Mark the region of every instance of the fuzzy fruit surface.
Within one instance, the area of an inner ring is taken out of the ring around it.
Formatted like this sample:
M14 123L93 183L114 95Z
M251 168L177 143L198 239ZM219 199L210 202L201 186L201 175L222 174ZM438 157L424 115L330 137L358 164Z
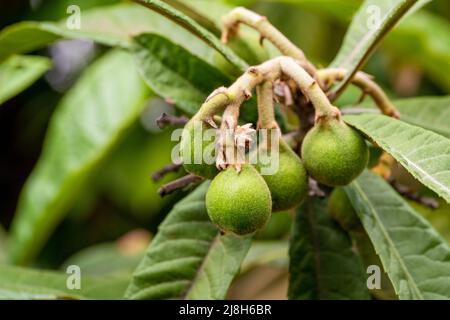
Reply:
M272 201L272 212L280 211L290 209L299 205L306 197L308 188L307 175L305 168L300 158L292 150L283 139L280 139L278 157L278 168L274 174L262 175L268 186L271 193ZM259 171L265 166L270 166L270 164L266 165L259 163L256 166ZM270 162L275 161L274 157L270 156Z
M253 166L245 164L239 173L232 167L229 167L225 170L219 173L212 181L206 195L206 206L209 217L221 230L241 235L252 233L258 230L264 226L270 217L272 204L269 188L261 176Z
M343 122L337 119L333 119L325 122L319 122L307 133L304 139L302 147L302 157L307 171L313 178L324 185L333 186L337 186L346 185L359 175L367 165L368 161L368 149L365 141L361 134Z
M327 205L330 216L341 225L342 228L347 231L351 231L360 226L360 222L356 212L342 187L338 187L333 190L329 197Z
M214 138L208 139L203 135L205 131L212 128L208 124L195 120L191 120L186 124L182 134L180 145L180 152L183 163L183 166L187 172L207 178L213 178L218 172L214 162L208 164L203 154L206 152L210 159L214 159L215 147L214 142Z

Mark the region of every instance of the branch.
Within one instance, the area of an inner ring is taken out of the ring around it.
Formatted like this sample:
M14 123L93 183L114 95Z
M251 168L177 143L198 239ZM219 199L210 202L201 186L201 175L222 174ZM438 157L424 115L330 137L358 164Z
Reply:
M152 179L155 183L156 182L160 180L168 173L173 172L177 172L182 165L183 164L174 164L172 163L165 166L152 174Z
M178 117L177 117L173 115L165 113L162 113L160 117L157 118L156 122L159 128L162 129L166 127L167 125L180 126L184 126L189 120L190 119L184 116Z
M268 80L257 86L257 95L258 117L258 128L273 129L278 127L277 123L275 119L274 105L273 101L274 97L274 90L273 81Z
M242 7L239 7L232 10L230 13L223 17L223 22L222 41L226 43L236 34L239 29L239 24L243 23L253 28L259 32L262 40L266 38L278 48L282 54L293 58L297 60L307 62L305 69L312 75L314 75L316 70L314 66L307 60L302 50L297 47L268 21L266 17L261 16L254 12Z
M174 191L185 187L191 185L198 184L201 180L202 182L203 178L192 174L190 174L185 176L162 186L158 191L159 195L163 197L174 192Z
M376 104L383 114L396 118L399 118L400 114L384 92L368 75L362 72L357 72L351 80L351 83L360 88L364 94L370 95L370 96ZM332 84L336 81L341 81L345 79L346 74L346 70L341 68L330 68L326 69L322 69L317 71L318 77L322 79L322 82L328 85Z
M399 183L393 179L389 179L388 181L395 190L401 195L420 204L424 206L432 209L436 209L439 208L439 202L435 199L431 197L420 196L417 192L415 192L409 187Z

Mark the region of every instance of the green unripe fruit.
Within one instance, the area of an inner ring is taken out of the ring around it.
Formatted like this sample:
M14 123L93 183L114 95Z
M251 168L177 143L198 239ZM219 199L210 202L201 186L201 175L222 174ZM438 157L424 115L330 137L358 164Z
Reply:
M368 149L365 141L361 134L343 122L337 119L333 119L325 122L319 122L306 134L302 146L302 159L309 174L317 181L325 185L332 186L339 186L348 184L360 174L368 164Z
M242 166L242 170L238 173L233 167L229 167L225 170L219 173L212 181L206 195L206 206L209 217L221 230L241 235L252 233L263 227L269 219L271 212L271 201L270 192L264 180L253 166L247 164Z
M282 211L272 215L271 216L265 227L257 232L255 235L255 239L262 240L273 240L280 239L284 236L288 234L291 228L292 220L290 216L290 211Z
M331 217L340 224L343 229L347 231L351 231L360 226L360 221L355 210L354 209L343 188L335 188L330 195L327 206L328 207L328 211Z
M287 144L283 139L280 139L279 145L278 162L278 169L272 174L266 174L262 175L268 186L271 193L272 203L272 212L280 211L290 209L299 205L306 197L308 188L307 173L301 160L298 156ZM270 167L270 165L263 165L259 162L256 166L258 170L260 170L265 167Z
M182 135L180 145L180 154L183 162L183 166L187 172L207 178L213 178L218 172L214 160L215 151L214 136L210 137L210 139L204 135L206 130L213 128L211 126L204 122L192 119L185 126Z

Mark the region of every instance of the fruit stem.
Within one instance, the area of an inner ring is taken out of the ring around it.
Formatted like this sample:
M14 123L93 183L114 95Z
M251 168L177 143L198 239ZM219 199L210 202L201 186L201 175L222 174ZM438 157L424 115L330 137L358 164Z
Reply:
M340 111L336 107L332 106L326 95L320 87L317 81L310 76L300 64L302 63L297 61L290 57L282 56L267 61L257 66L251 67L228 88L222 87L214 91L206 100L193 119L212 123L214 115L224 110L226 106L233 104L240 106L244 101L250 99L252 95L252 90L258 85L265 81L273 81L280 78L283 74L293 79L304 94L312 103L316 111L316 121L327 118L335 118L340 119ZM264 107L263 116L268 108Z
M271 129L278 128L278 125L275 119L274 105L273 100L274 93L273 92L273 81L268 80L257 86L257 90L258 120L258 128Z
M315 119L316 123L322 120L331 119L340 119L340 113L339 109L333 106L324 92L320 87L317 81L310 76L298 63L291 58L287 57L280 57L280 63L281 71L295 81L305 96L310 100L314 107L316 112Z
M224 110L225 107L231 104L241 105L246 100L250 99L252 95L252 90L259 84L268 78L275 79L280 76L280 72L276 59L273 59L256 66L251 67L228 88L222 87L215 90L206 100L194 117L196 120L205 121L209 121L216 114Z
M305 69L312 75L314 75L316 71L314 65L307 60L302 50L295 45L270 23L266 17L258 15L258 14L243 7L237 7L222 18L223 22L222 41L226 43L236 34L239 29L239 24L243 23L253 28L259 32L261 37L261 43L264 38L267 38L273 45L279 49L282 54L288 56L305 63Z
M362 72L357 72L351 81L354 85L358 87L362 90L364 94L370 95L373 100L382 113L395 118L399 118L400 114L398 110L394 106L380 86L370 79L370 76ZM317 76L321 79L323 83L330 85L337 81L341 81L345 78L346 74L346 69L340 68L328 68L326 69L322 69L317 71Z

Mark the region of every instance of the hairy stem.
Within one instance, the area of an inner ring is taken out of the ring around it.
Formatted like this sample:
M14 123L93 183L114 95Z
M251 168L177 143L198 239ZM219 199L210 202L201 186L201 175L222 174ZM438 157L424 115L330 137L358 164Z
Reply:
M303 68L292 59L284 57L280 60L280 64L282 72L294 80L297 84L305 96L310 100L314 107L316 112L315 119L316 117L316 122L322 119L340 118L340 111L336 107L332 106L326 95L320 87L317 81L310 76Z
M292 79L297 85L306 97L310 100L314 107L316 112L316 121L327 118L340 118L340 112L336 107L332 106L326 95L322 90L315 79L313 79L297 61L290 57L282 56L267 61L257 66L251 67L228 88L223 87L216 90L209 96L198 112L194 117L197 120L211 122L214 115L224 110L225 107L231 104L236 104L240 106L242 102L250 98L253 90L256 86L267 80L273 81L280 78L284 75Z
M357 72L351 80L351 83L358 87L362 90L364 94L368 94L373 100L382 113L392 117L399 118L400 114L384 92L374 81L372 81L368 75L362 72ZM329 68L327 69L322 69L317 71L317 75L323 82L327 84L331 84L336 81L341 81L345 79L347 72L344 68Z
M253 28L259 32L262 39L266 38L278 48L283 55L289 56L297 60L307 62L305 68L311 75L314 75L316 70L314 66L307 60L302 50L295 45L270 23L266 17L258 15L258 14L242 7L239 7L232 10L230 13L223 17L223 24L222 41L226 43L230 38L236 34L239 28L239 24L243 23Z
M273 88L273 82L269 80L257 86L257 90L258 120L258 128L273 129L278 127L275 117L273 98L274 97Z

